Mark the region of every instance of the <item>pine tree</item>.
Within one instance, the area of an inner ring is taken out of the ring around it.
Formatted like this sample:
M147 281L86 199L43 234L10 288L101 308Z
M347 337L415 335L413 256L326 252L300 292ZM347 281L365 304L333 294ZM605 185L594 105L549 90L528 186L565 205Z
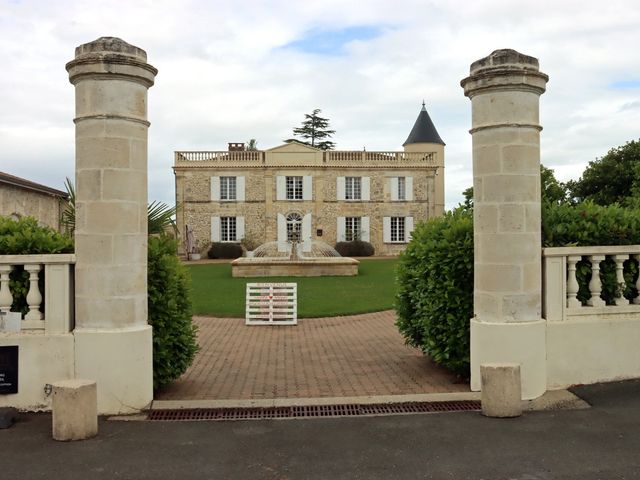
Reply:
M305 119L302 123L301 127L293 129L293 134L305 140L301 142L323 150L330 150L335 147L335 143L329 140L328 140L336 131L328 129L329 125L329 120L318 115L322 111L319 109L314 109L311 114L305 114Z

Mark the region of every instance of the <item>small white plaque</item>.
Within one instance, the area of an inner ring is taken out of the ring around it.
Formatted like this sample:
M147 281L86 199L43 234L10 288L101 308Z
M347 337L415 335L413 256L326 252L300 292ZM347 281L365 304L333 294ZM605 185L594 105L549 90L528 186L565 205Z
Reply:
M11 332L20 332L21 328L21 322L22 318L21 313L17 312L0 312L0 331Z

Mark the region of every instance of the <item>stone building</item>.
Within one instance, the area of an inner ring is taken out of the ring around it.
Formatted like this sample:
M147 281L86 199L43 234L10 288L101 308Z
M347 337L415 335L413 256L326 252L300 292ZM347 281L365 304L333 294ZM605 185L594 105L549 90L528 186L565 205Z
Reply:
M358 238L373 243L377 255L395 255L404 248L416 223L442 214L444 210L444 145L424 105L401 151L325 151L294 141L263 151L246 150L244 144L230 143L227 151L175 151L176 203L181 206L177 216L178 229L183 237L186 224L192 228L201 249L211 242L235 242L244 239L255 245L275 240L284 247L295 233L303 243L303 248L310 248L310 240L319 240L333 245L337 242Z
M42 224L60 230L60 222L61 214L67 204L68 194L62 191L2 172L0 172L0 216L30 216L35 218Z

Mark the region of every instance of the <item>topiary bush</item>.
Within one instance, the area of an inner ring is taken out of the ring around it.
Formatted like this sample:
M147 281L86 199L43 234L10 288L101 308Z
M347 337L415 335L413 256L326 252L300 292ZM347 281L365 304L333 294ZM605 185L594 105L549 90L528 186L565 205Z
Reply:
M192 363L198 348L196 339L197 328L192 322L192 309L189 272L177 257L177 242L167 236L149 237L148 262L148 306L149 322L153 329L153 377L154 389L163 387L179 377Z
M443 216L417 225L412 235L412 239L400 257L398 269L398 291L395 305L398 318L396 324L407 343L422 350L438 363L462 375L469 375L469 322L473 314L473 216L470 210L458 209Z
M47 226L39 225L37 219L30 217L23 217L16 219L0 216L0 255L50 254L67 253L73 253L74 249L73 239L69 236L62 234ZM9 287L13 297L12 311L20 312L25 315L28 310L26 298L29 288L29 274L25 271L23 266L19 265L12 270L10 277ZM43 296L42 309L46 300L44 296L44 271L41 271L39 277L40 291Z
M354 240L352 241L338 242L335 246L336 251L343 257L365 257L374 255L375 251L374 246L370 243L365 241L359 240Z
M235 243L217 242L213 242L208 252L208 257L212 259L235 259L241 257L243 254L243 249L241 244Z

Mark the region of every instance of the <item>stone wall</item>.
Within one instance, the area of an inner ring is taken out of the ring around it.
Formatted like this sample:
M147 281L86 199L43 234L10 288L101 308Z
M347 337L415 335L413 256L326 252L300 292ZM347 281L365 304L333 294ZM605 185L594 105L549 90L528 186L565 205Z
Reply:
M211 216L244 216L246 237L259 243L277 240L277 213L284 214L293 211L312 214L312 237L335 246L337 235L337 217L352 216L370 216L370 241L374 245L377 255L396 255L404 249L407 244L393 244L383 243L383 216L412 216L415 224L434 216L434 203L435 173L434 169L418 168L397 169L389 168L365 168L309 167L304 169L255 167L222 169L218 168L202 168L174 167L176 176L176 201L182 207L177 217L179 230L183 236L185 223L193 228L196 239L204 254L211 238ZM277 175L313 175L313 196L311 201L276 201L276 179ZM245 176L245 202L220 202L211 200L211 176ZM337 180L337 176L370 176L370 201L337 201ZM413 201L391 201L390 177L413 176ZM317 236L318 230L322 230L322 236Z
M65 207L66 201L59 197L49 194L37 192L9 185L0 184L0 216L10 216L16 214L23 216L30 216L36 218L41 224L49 226L60 231L60 216Z

